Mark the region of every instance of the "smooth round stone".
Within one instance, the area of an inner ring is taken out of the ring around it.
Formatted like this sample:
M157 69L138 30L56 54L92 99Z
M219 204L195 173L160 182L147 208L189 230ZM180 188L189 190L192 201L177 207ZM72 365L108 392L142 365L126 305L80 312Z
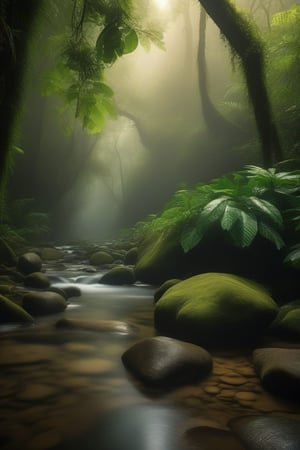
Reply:
M259 416L244 416L235 418L229 421L229 425L232 430L239 438L248 450L299 450L300 446L300 421L293 420L283 417Z
M203 426L199 426L186 431L183 436L182 441L182 449L185 450L245 450L245 447L240 443L239 439L234 436L230 431L209 427Z
M25 389L23 390L17 395L18 399L28 401L38 400L42 399L56 395L61 390L56 387L42 384L33 384L25 387Z
M236 386L242 385L243 384L247 382L247 379L236 374L231 375L227 374L226 374L219 377L220 382L231 385Z
M115 364L113 361L96 358L86 358L82 359L73 359L69 361L64 361L63 368L73 373L87 376L98 375L110 372L115 368Z
M221 393L220 392L220 388L216 386L208 386L203 389L206 393L214 395L215 394Z
M236 392L233 390L228 389L227 391L227 389L223 389L217 396L219 397L217 398L224 399L230 399L234 397Z
M251 392L244 391L246 392L241 391L241 392L236 393L235 397L237 400L246 401L253 401L257 399L257 395Z
M35 344L19 344L14 343L10 345L3 345L1 349L0 366L11 365L25 364L29 364L41 362L46 362L52 360L56 357L56 351L55 347L45 345Z
M17 269L22 273L27 275L34 272L39 272L41 269L42 265L42 261L39 255L33 252L27 252L19 257L17 265Z

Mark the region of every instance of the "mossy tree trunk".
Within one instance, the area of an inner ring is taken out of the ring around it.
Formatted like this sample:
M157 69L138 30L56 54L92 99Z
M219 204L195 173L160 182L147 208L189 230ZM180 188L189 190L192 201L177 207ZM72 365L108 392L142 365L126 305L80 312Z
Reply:
M199 30L198 57L198 72L199 88L202 110L203 116L206 124L210 132L219 134L221 137L225 134L234 136L236 134L238 135L242 132L235 125L231 123L217 110L212 101L209 94L209 89L207 75L206 48L206 34L207 14L204 8L201 7L200 15Z
M42 3L42 0L0 0L0 178L2 178L5 172L13 133L19 108L22 91L22 83L26 62L26 53L30 35L34 20Z
M265 82L264 69L264 56L262 44L259 38L249 25L248 21L238 12L229 0L199 0L200 4L202 5L228 41L232 49L239 56L244 72L247 84L250 99L253 106L257 127L261 142L264 167L270 167L274 161L282 160L282 152L277 130L276 126L273 120L270 102Z

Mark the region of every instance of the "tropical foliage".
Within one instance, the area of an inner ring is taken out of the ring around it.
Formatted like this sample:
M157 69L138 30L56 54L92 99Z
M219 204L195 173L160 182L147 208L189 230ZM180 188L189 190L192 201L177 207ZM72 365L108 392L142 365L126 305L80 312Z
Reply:
M297 232L297 222L300 210L300 171L281 172L273 168L267 170L254 166L246 166L244 170L228 174L220 178L212 180L210 184L199 184L191 189L182 189L176 192L159 215L144 225L144 232L162 232L173 229L177 231L177 235L183 249L187 253L204 240L212 230L216 229L222 232L225 238L230 240L234 246L242 248L248 247L255 242L255 237L259 236L269 241L279 250L291 243ZM293 233L289 232L292 227Z
M105 70L115 63L118 58L134 51L140 43L149 48L151 42L163 49L162 33L157 25L147 24L142 14L144 2L136 2L132 0L118 0L114 1L100 0L85 1L75 0L73 6L71 23L68 32L50 37L51 52L57 55L51 70L46 75L43 84L43 95L57 94L63 101L63 110L72 107L76 118L78 118L89 133L97 133L101 131L107 117L116 117L116 112L112 89L105 83Z

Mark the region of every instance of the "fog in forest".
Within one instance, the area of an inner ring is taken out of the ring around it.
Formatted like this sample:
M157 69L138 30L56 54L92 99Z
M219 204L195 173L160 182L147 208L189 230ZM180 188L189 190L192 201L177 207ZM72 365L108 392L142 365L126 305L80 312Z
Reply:
M51 63L51 54L45 54L46 42L51 35L53 23L46 14L37 28L38 38L33 38L27 72L26 93L19 128L17 144L25 153L17 156L11 190L14 198L34 198L38 208L43 208L51 213L54 238L67 239L108 239L121 229L144 219L149 214L158 213L175 189L201 181L205 182L230 170L240 169L245 163L260 163L258 152L238 151L234 149L241 143L234 135L224 134L218 129L208 132L202 113L198 76L199 68L197 57L199 41L199 26L200 6L198 1L153 0L150 8L152 21L163 26L164 50L153 45L147 50L140 43L135 51L119 58L105 73L107 85L113 90L118 114L115 118L107 118L101 133L89 135L71 111L61 113L62 105L54 96L45 97L40 93L44 74ZM227 114L226 97L233 92L236 80L241 80L239 65L236 60L233 64L231 51L211 18L207 19L206 38L206 59L208 90L211 100L219 111ZM254 120L250 111L245 121L237 124L242 131L241 135L256 139ZM239 100L247 111L248 105L246 89L240 81ZM55 23L56 33L61 33L66 25L60 15L60 23ZM263 11L258 11L261 27L266 25ZM280 2L274 2L274 10L280 10ZM237 3L245 7L249 2L244 0ZM65 20L71 19L66 15Z

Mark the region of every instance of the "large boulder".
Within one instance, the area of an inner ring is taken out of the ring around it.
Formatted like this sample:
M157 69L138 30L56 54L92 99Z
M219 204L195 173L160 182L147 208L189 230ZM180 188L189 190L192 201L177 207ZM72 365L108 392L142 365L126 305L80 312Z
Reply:
M134 247L127 251L127 252L125 255L124 264L127 265L135 265L137 261L138 255L138 248L136 247Z
M99 266L113 263L114 259L110 254L104 251L98 251L94 253L93 253L90 258L90 264L95 266Z
M138 342L128 349L122 356L122 360L126 368L147 385L159 387L171 388L186 383L201 379L211 371L212 367L212 359L209 353L204 349L198 346L163 336L148 338Z
M157 302L166 291L171 287L175 285L181 281L183 281L179 279L172 279L165 281L156 291L154 294L154 302Z
M4 296L0 295L0 324L7 323L32 323L34 320L32 316L22 308Z
M102 284L119 285L130 285L134 284L135 280L135 276L134 271L133 269L125 266L118 266L120 267L115 267L104 274L100 281L98 281Z
M300 400L300 349L274 348L262 348L254 351L253 356L253 360L255 368L263 384L264 388L279 396Z
M55 292L47 291L43 291L41 292L31 292L24 295L23 300L23 307L26 311L34 316L39 316L53 314L61 312L65 310L67 303L64 297Z
M253 282L234 275L219 273L206 273L189 278L168 289L158 301L155 306L154 320L156 328L160 331L202 345L210 345L223 346L228 344L237 346L241 343L250 342L257 339L261 336L277 314L278 308L276 304L265 289Z
M232 419L229 421L229 425L232 430L238 437L247 450L299 450L300 446L300 421L295 420L284 417L272 417L260 415L250 415L248 416L243 416Z
M26 275L30 274L34 272L40 272L42 267L42 261L39 255L33 252L27 252L19 257L17 265L17 269L22 273Z

